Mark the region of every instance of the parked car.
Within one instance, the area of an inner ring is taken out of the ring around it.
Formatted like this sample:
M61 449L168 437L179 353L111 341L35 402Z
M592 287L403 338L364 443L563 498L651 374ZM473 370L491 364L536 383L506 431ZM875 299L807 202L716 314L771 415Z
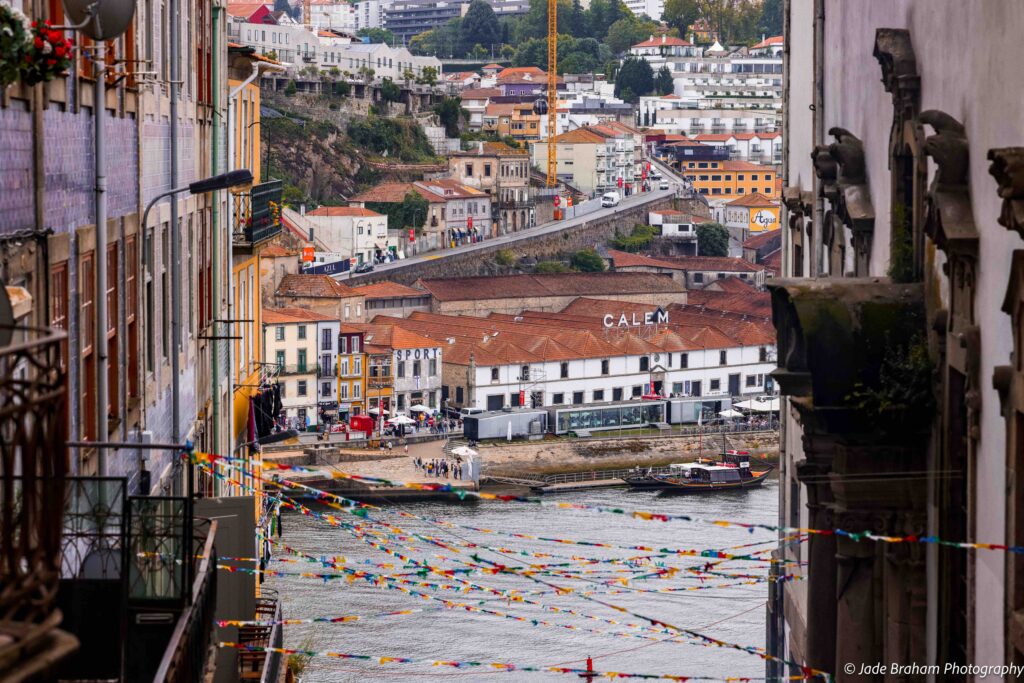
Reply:
M372 263L367 262L363 262L356 266L353 273L359 274L368 273L373 271L374 267Z
M670 189L670 185L668 181L669 180L662 180L659 185L659 190L666 190Z
M476 415L485 412L483 409L474 407L468 407L460 409L460 417L464 417L472 415Z
M660 180L663 177L660 171L656 170L652 170L649 174L649 178L656 180Z
M602 194L601 203L602 208L608 208L617 206L621 200L620 195L616 192L609 192Z

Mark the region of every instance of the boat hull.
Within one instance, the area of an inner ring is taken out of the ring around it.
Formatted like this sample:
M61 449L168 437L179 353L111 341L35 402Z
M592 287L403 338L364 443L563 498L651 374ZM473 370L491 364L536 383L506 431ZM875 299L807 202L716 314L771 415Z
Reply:
M681 478L665 478L661 491L666 494L683 494L750 489L761 486L770 474L770 470L756 473L752 478L735 482L702 482L692 481Z

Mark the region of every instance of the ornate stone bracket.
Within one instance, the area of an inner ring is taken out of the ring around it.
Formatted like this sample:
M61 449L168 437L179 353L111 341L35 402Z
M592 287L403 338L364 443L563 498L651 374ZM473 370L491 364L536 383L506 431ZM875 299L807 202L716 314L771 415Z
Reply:
M953 250L976 257L978 236L974 221L969 190L969 148L964 126L954 118L938 110L929 110L920 114L920 122L931 127L937 132L925 139L924 152L936 162L937 170L928 193L926 231L939 248L948 253Z
M838 201L839 191L837 182L838 164L831 154L828 146L820 145L815 148L811 155L815 174L819 180L819 195L831 202Z
M1003 202L999 223L1008 229L1015 230L1024 238L1024 147L991 148L988 153L988 158L992 163L988 172L995 177L998 184L998 193Z
M853 244L855 252L855 272L859 275L867 275L872 238L874 230L875 214L867 181L864 151L862 141L844 128L834 127L828 133L837 139L828 148L829 153L838 165L839 174L836 182L837 186L836 199L832 201L836 213L845 225L849 227L853 234Z
M890 140L890 160L901 144L904 126L909 123L913 124L920 106L920 79L909 31L905 29L881 28L876 31L874 55L880 64L882 73L882 83L886 91L892 95L894 114Z

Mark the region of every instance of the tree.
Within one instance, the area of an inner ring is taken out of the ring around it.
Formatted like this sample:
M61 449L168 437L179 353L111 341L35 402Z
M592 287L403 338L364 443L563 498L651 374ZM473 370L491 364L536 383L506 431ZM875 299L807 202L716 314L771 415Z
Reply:
M377 27L365 27L357 31L356 35L359 37L364 37L369 39L371 43L385 43L389 45L394 45L396 41L394 34L390 30Z
M764 0L761 9L761 13L758 25L758 30L763 34L767 36L778 36L783 34L783 0Z
M482 44L478 43L472 48L470 53L470 57L481 61L487 59L489 53L487 49Z
M557 261L541 261L536 264L534 271L537 274L548 274L567 273L571 270L564 264Z
M592 247L575 252L570 261L571 266L576 270L582 272L604 272L606 265L604 260Z
M609 27L604 41L616 55L626 52L633 45L642 41L650 35L647 31L649 27L631 15L620 19Z
M446 97L434 107L434 111L438 115L441 125L445 127L446 137L459 137L459 129L463 116L464 111L461 107L461 98L457 97Z
M474 49L477 44L483 46L486 55L492 46L500 42L501 36L501 30L498 19L491 6L483 0L472 0L461 22L459 40L459 47L461 54L465 55Z
M436 85L438 73L436 67L428 66L423 68L420 76L416 79L416 83L431 86Z
M627 101L635 103L639 97L647 95L653 91L654 85L653 71L647 60L637 57L628 57L622 64L615 81L615 96Z
M384 78L381 85L381 97L384 102L398 102L401 98L401 88L397 85L389 78Z
M671 72L665 64L659 70L655 82L655 89L659 95L668 95L673 93L674 89L674 80Z
M499 249L495 256L495 262L499 265L507 267L515 265L516 261L515 251L509 249Z
M294 81L290 80L285 86L284 94L289 97L294 96L297 92L297 87Z
M696 0L666 0L662 16L662 20L672 28L678 30L682 38L688 39L687 33L691 24L699 17L699 9Z
M697 226L698 254L702 256L728 256L729 244L729 232L725 227L718 223L705 223Z
M401 202L367 202L367 208L387 216L389 229L404 229L413 228L418 230L425 224L429 209L429 203L424 197L414 190L409 190Z

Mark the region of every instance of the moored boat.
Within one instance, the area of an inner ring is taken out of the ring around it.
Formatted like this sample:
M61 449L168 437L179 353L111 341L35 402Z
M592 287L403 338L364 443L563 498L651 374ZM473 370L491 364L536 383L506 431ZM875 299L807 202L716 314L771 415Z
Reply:
M668 492L691 492L733 490L751 488L762 485L773 468L770 464L756 470L752 468L749 453L744 451L726 450L720 454L720 462L706 461L699 458L696 462L670 465L668 469L655 471L652 467L646 470L637 469L635 475L623 477L627 484L634 489L661 490Z

